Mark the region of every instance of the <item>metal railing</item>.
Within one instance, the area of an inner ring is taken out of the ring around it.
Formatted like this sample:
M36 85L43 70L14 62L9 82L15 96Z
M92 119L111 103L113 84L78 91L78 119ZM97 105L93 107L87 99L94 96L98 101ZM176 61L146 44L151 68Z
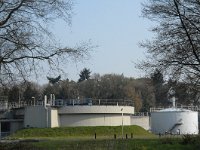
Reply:
M47 105L52 106L66 106L83 105L90 105L88 106L96 105L100 105L123 106L134 106L133 104L133 100L123 99L93 99L87 98L89 99L57 99L53 101L49 99L47 102ZM42 106L44 105L44 101L40 101L42 100L38 101L31 101L27 102L27 101L14 102L10 102L4 101L0 102L0 111L4 111L15 108L19 108L29 106L36 106L40 105Z
M122 106L133 106L133 102L132 100L118 99L70 99L64 100L58 99L60 100L55 100L55 106L63 106L74 105L72 106L77 105L91 105L89 106L94 105L110 105L117 106L115 105Z
M199 107L197 106L190 106L180 105L179 107L179 105L173 108L180 109L185 109L193 111L200 111ZM174 107L152 107L154 108L150 108L150 112L157 112L164 109L172 108Z
M39 103L34 104L30 101L31 102L21 101L19 102L0 102L0 111L4 111L15 108L19 108L27 106L40 105L44 105L42 104L37 104Z
M149 113L147 112L136 112L131 116L149 116Z

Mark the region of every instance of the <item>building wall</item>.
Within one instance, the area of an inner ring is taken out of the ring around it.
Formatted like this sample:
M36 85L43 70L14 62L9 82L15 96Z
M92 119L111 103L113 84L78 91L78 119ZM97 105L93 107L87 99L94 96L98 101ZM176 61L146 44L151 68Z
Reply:
M18 130L22 129L23 127L23 121L12 121L14 122L10 122L10 133L13 133L17 131Z
M136 125L140 126L146 130L150 130L150 121L148 120L150 120L149 116L132 116L131 119L131 125Z
M25 108L24 123L24 127L35 127L42 128L47 127L51 127L78 126L118 126L122 125L122 119L124 125L131 125L131 117L134 113L134 107L128 106L68 106L57 108L55 108L47 107L48 111L43 107L45 106L29 106Z
M134 113L134 107L128 106L64 106L66 107L61 107L58 111L59 116L60 120L60 125L61 127L66 126L118 126L122 125L122 119L124 125L131 125L131 115L135 114Z
M25 106L24 122L24 127L34 127L43 128L47 127L47 122L49 119L47 121L47 114L46 109L42 106L27 106L26 108Z
M123 120L123 125L131 125L131 119L130 115L123 115L123 117L119 114L63 114L65 115L60 115L60 125L61 127L70 126L118 126L122 125L122 118Z
M56 109L51 109L53 108L49 109L50 118L49 116L50 125L51 129L53 127L59 127L59 119L60 121L58 114L58 110Z
M64 106L66 107L62 107L58 109L58 114L81 114L79 113L84 114L103 114L101 113L106 114L134 114L134 107L130 106Z

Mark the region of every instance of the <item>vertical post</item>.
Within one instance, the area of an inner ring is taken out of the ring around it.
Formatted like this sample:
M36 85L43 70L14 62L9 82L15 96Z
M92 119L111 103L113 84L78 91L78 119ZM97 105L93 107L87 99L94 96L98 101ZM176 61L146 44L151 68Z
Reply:
M116 139L116 134L114 134L114 139Z
M53 93L53 106L55 106L55 95Z
M33 101L33 105L35 106L35 97L32 97ZM32 105L32 104L31 103L31 105Z
M95 140L96 138L96 132L95 134Z
M1 63L2 59L3 61L2 57L2 51L0 47L0 83L3 79L2 78L1 71L2 73L1 68L2 61ZM3 88L0 88L0 94L2 89Z
M53 104L52 100L53 102L53 96L54 95L50 94L50 105L54 105Z
M122 116L122 139L123 137L123 108L121 108Z
M0 142L1 140L1 121L0 123Z
M173 96L172 98L172 102L174 109L176 107L175 102L175 96Z
M21 88L19 91L18 104L18 108L20 108L20 104L21 98L20 92Z
M45 94L44 101L44 106L46 110L47 99L47 96Z
M47 96L45 94L44 101L44 107L46 110L46 125L48 129L48 113L47 100Z

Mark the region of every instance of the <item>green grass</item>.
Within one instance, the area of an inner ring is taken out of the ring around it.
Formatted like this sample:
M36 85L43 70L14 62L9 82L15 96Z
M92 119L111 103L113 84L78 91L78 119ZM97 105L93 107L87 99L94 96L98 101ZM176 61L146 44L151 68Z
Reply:
M183 144L181 138L174 138L166 139L164 138L160 139L156 138L158 139L119 139L115 140L113 139L109 139L93 140L95 139L89 140L68 140L70 139L55 140L55 139L37 142L30 143L26 143L8 144L1 144L0 146L0 150L2 149L6 150L15 149L24 150L22 149L30 150L28 149L41 150L92 150L199 150L200 146L199 142L190 144L192 143Z
M24 150L22 149L29 150L33 149L36 150L81 150L161 150L200 150L200 136L193 136L187 135L176 137L178 136L163 136L160 138L148 132L142 128L138 126L124 126L124 135L129 134L128 139L121 139L121 127L119 126L117 127L74 127L52 128L38 128L24 129L17 132L10 137L14 138L23 140L22 141L17 143L0 143L0 150L8 150L15 149ZM98 134L97 135L97 139L94 139L94 133ZM129 138L131 133L133 133L133 138ZM117 139L114 139L114 134L117 134ZM34 140L38 138L40 140ZM24 139L29 139L25 141Z
M35 138L33 137L40 138L55 138L53 137L60 138L71 138L75 137L84 138L89 137L94 138L94 134L96 133L97 137L114 137L114 135L115 133L117 137L121 137L122 131L122 130L121 126L112 127L108 126L102 126L100 127L71 127L51 128L37 128L25 129L17 131L15 134L11 135L12 138ZM153 137L155 136L142 128L138 126L132 125L134 126L124 126L124 137L127 133L130 138L131 134L132 133L134 137Z

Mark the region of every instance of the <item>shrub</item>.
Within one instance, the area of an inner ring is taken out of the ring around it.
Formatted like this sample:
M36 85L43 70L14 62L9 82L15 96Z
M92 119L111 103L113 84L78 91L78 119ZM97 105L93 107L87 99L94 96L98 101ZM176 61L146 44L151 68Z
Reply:
M183 135L182 138L181 144L185 145L190 144L194 144L195 142L196 137L192 136L194 135L185 134L187 135Z
M172 138L162 138L161 141L162 144L173 144L173 142Z

